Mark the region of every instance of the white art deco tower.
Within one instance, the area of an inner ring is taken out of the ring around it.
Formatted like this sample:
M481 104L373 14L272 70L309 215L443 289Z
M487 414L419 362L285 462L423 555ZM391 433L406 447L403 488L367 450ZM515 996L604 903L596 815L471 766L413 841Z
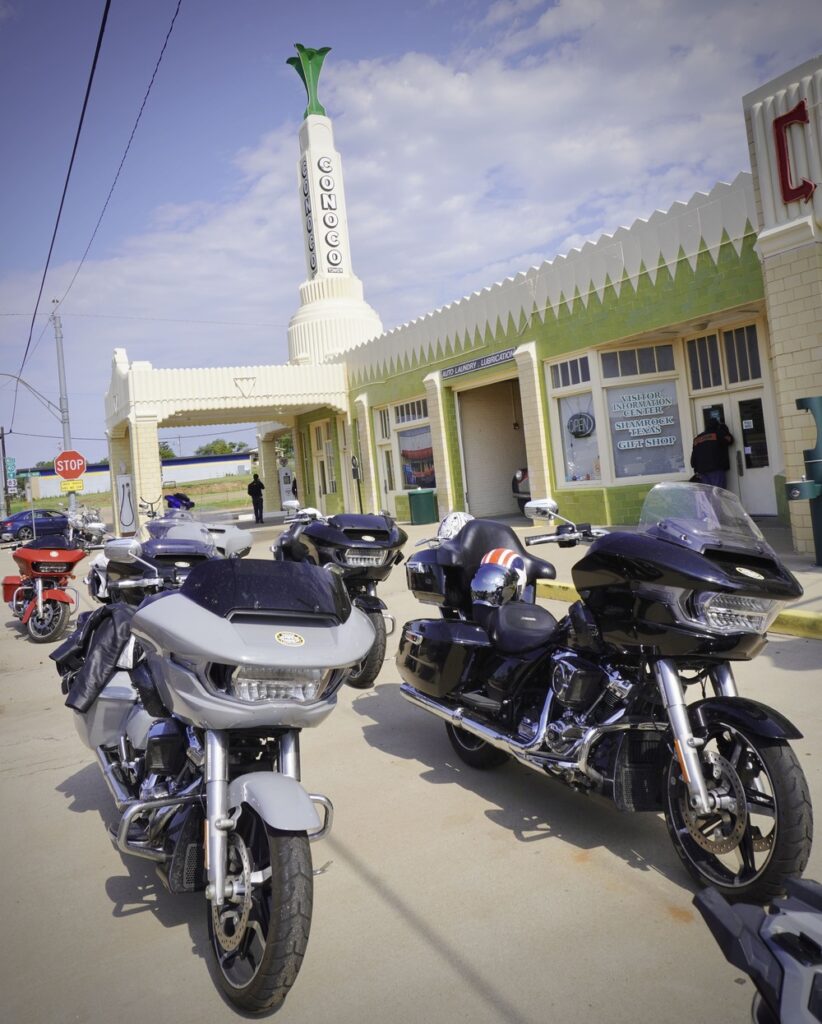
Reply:
M382 333L383 327L378 315L363 299L363 285L352 270L340 154L334 148L332 123L317 98L317 83L323 60L330 48L315 50L296 44L298 55L287 62L296 68L305 85L309 100L299 134L300 156L298 168L299 195L303 222L307 279L300 287L300 307L290 320L288 331L289 359L292 364L320 363Z

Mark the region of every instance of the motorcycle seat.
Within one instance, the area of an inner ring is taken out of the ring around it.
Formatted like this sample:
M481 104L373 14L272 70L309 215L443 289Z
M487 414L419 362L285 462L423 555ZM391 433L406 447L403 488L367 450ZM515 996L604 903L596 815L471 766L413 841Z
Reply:
M466 523L454 540L445 542L439 550L445 555L441 563L462 566L463 588L468 589L484 555L495 548L507 548L513 550L522 558L529 586L541 579L551 580L556 578L556 569L551 563L528 554L513 529L506 524L493 520L474 519Z
M544 608L538 605L525 602L513 601L493 609L484 625L493 646L503 654L514 654L531 651L548 642L558 625L556 618Z

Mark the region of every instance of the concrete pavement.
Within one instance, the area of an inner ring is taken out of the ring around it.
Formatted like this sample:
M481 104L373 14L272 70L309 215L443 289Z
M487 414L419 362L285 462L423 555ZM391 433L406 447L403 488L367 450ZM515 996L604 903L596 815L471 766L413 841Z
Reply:
M345 689L327 723L302 735L303 782L309 790L329 794L337 809L331 838L312 847L317 875L312 933L303 970L277 1019L294 1024L382 1022L444 1024L544 1024L547 1020L680 1023L696 1014L746 1024L753 988L725 962L691 903L693 891L658 815L626 815L512 763L487 774L470 770L453 757L442 725L401 700L394 663L395 635L375 689L362 693ZM32 645L7 611L0 619L0 789L5 825L0 834L0 855L7 887L0 972L5 1018L18 1024L163 1020L184 1024L237 1020L208 976L204 901L201 896L175 897L165 893L149 864L119 856L105 833L115 811L92 757L76 737L46 646ZM735 670L742 693L777 707L804 730L795 746L817 807L822 808L820 642L775 634L761 657ZM401 566L380 590L398 622L431 613L407 592ZM255 527L253 557L265 557L279 527ZM813 851L806 875L822 879L822 842ZM574 551L562 552L559 576L569 579ZM412 541L433 532L433 527L410 527ZM10 556L0 551L0 572L10 572Z

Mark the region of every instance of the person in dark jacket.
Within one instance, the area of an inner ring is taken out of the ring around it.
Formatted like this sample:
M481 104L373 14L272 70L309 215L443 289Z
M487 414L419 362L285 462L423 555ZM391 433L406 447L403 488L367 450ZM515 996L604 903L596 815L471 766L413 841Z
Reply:
M699 482L726 488L727 471L730 467L729 449L734 440L728 428L715 414L709 422L705 430L698 434L694 439L690 463Z
M263 497L264 485L260 480L258 474L254 472L252 481L248 485L248 493L252 499L254 515L256 523L263 523Z

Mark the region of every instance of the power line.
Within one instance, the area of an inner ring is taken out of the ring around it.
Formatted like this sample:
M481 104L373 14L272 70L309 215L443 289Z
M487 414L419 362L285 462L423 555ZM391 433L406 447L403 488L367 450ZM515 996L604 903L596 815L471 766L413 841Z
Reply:
M35 321L39 307L52 254L76 154L99 55L101 48L111 1L106 0L93 59L69 165L48 253L34 310L31 321L29 333L22 361L18 372L18 376L22 375L31 345ZM16 387L12 412L11 425L13 425L19 387Z
M69 284L61 299L56 303L55 311L65 299L72 287L83 265L93 243L114 191L138 127L150 93L181 7L182 0L178 0L171 22L149 83L112 184L88 244Z

